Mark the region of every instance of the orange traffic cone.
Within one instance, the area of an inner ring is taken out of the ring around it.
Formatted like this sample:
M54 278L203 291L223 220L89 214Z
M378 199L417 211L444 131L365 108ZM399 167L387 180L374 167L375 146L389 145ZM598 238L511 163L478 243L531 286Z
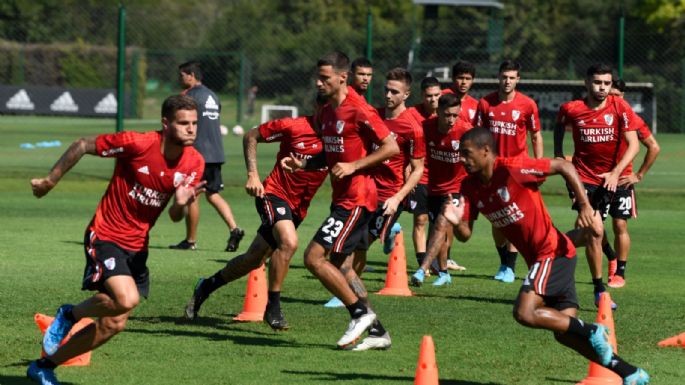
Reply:
M386 275L386 283L384 288L376 293L382 295L403 296L412 296L414 295L408 286L408 278L406 268L406 257L402 230L395 236L395 245L389 259L388 268Z
M243 310L240 314L233 318L233 320L244 322L262 322L267 302L267 285L265 271L265 265L261 265L260 267L250 272L248 276L247 289L243 306Z
M437 364L435 357L435 352L433 340L431 336L426 335L423 338L420 349L414 384L417 385L438 385L439 381Z
M88 366L90 363L91 353L90 351L72 358L60 365L62 366ZM54 318L37 312L34 316L34 320L43 335L52 322L53 322ZM76 323L61 343L60 346L64 344L75 334L85 327L94 322L91 318L83 318ZM45 357L46 353L41 349L41 357Z
M597 363L590 361L588 376L576 385L623 385L623 380L617 374ZM609 341L613 348L613 352L617 354L617 345L612 311L611 306L612 301L608 292L605 292L600 295L597 318L595 322L603 325L609 328Z
M658 346L663 347L685 347L685 332L680 334L663 340L658 343Z

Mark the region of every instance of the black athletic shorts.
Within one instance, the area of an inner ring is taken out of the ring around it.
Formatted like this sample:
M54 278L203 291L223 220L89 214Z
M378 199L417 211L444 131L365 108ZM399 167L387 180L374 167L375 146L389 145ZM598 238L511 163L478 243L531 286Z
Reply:
M217 193L223 190L224 186L222 179L221 171L222 163L206 163L202 179L208 182L205 186L207 193Z
M265 197L255 197L255 205L261 219L261 223L258 232L266 241L272 249L276 249L278 245L273 234L273 226L279 221L284 220L288 220L294 223L296 229L302 221L297 215L293 214L291 209L287 202L278 196L271 194L265 194Z
M104 283L109 277L123 275L131 276L135 282L140 296L147 298L149 293L149 271L146 265L148 254L147 250L136 252L123 249L115 243L98 239L92 228L88 227L85 233L84 240L84 248L86 264L84 271L82 290L93 290L105 292Z
M340 206L331 206L331 212L317 231L313 239L327 250L331 250L335 253L345 254L349 254L356 250L364 250L368 249L368 227L371 214L367 209L361 206L357 206L350 210L345 209Z
M427 197L427 184L418 184L412 193L409 194L408 199L408 206L407 211L415 215L428 214Z
M380 234L385 234L386 238L390 235L390 230L399 218L402 211L402 207L398 205L398 208L394 215L390 216L383 216L384 209L382 208L384 203L379 203L376 211L372 213L368 228L369 228L369 232L376 240L382 235Z
M549 258L535 263L528 272L521 288L521 292L528 292L532 290L537 294L543 297L545 305L559 310L563 310L569 308L579 308L575 285L575 272L577 257L568 258L562 257Z
M588 184L584 184L585 190L590 200L592 207L596 210L600 212L603 222L609 214L614 218L623 219L637 218L637 209L634 188L631 186L627 188L623 186L618 186L616 192L611 192L602 186ZM578 207L573 193L569 188L569 194L573 201L572 209L578 211Z
M427 201L429 220L430 223L434 223L438 215L442 213L444 204L448 201L448 195L428 195ZM458 205L461 194L454 192L452 194L452 202L454 205Z

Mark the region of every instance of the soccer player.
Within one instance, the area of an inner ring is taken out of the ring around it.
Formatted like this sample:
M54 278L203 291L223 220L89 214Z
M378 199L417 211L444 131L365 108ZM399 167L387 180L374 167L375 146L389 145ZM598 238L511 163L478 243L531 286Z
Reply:
M606 230L603 242L603 250L609 259L608 278L608 286L614 288L622 288L625 284L625 271L631 243L627 225L627 218L622 217L630 213L632 217L637 217L637 205L634 185L640 182L654 163L660 151L660 146L647 125L638 114L634 114L638 138L647 150L643 161L637 172L633 172L632 162L626 168L619 179L619 185L627 189L632 194L619 198L619 207L625 209L618 215L612 214L612 223L614 235L614 245L616 254L606 240ZM625 82L621 79L615 79L609 94L618 97L623 98L625 91ZM621 152L626 150L626 142L621 140Z
M461 182L466 175L460 160L460 143L462 135L473 127L470 123L460 118L461 99L455 94L447 93L440 97L436 117L425 120L423 124L426 146L426 153L429 172L427 198L427 203L430 222L429 238L441 239L443 246L439 252L428 252L417 271L411 276L412 285L419 286L423 283L425 276L437 254L439 271L438 276L433 285L440 286L452 283L447 268L446 242L452 238L446 236L451 233L441 213L443 204L449 199L447 195L459 196ZM439 238L436 231L441 231Z
M543 142L537 105L534 100L515 90L520 78L521 65L517 62L512 60L505 60L500 64L498 76L498 90L480 99L478 109L478 126L489 128L493 135L499 156L505 157L528 156L528 149L526 145L527 132L530 132L530 139L534 158L541 158L543 154ZM494 279L508 284L515 280L515 264L517 256L517 250L506 239L497 228L493 227L492 232L501 263Z
M199 177L204 169L204 160L198 151L192 147L197 131L197 104L189 96L177 95L166 99L162 106L162 130L143 133L125 132L78 139L72 144L56 163L46 177L31 180L33 193L38 199L50 192L65 174L86 154L116 158L114 172L109 184L85 233L84 246L86 261L82 289L99 291L95 295L76 305L62 305L58 310L54 320L45 333L43 347L47 356L31 363L26 371L29 378L44 385L58 385L54 372L55 367L74 357L99 347L124 329L129 316L138 303L141 296L147 298L149 291L149 274L147 266L149 231L170 201L169 215L174 222L182 220L187 207L205 188ZM98 317L97 321L79 331L60 348L60 343L76 322L85 317Z
M289 326L281 310L280 301L281 289L289 268L289 263L298 246L297 228L306 216L308 207L314 195L328 174L325 169L291 173L287 173L279 165L281 159L287 156L293 156L304 159L311 158L320 154L323 148L319 135L315 128L315 118L325 102L324 98L318 97L315 115L295 118L286 118L267 122L248 131L243 140L245 162L248 176L245 189L249 195L255 197L255 205L262 222L252 243L245 253L232 259L211 277L200 279L185 309L185 318L195 319L202 304L215 290L249 273L269 259L269 285L267 305L263 320L276 330L286 330ZM274 167L262 184L260 180L257 165L257 143L281 142Z
M594 212L584 192L582 183L572 164L562 159L501 158L497 156L497 147L489 130L485 128L474 128L461 137L461 154L467 174L461 189L462 196L456 205L447 203L444 208L444 216L451 224L459 226L463 221L468 225L460 227L464 241L470 237L474 222L479 211L519 249L530 270L527 274L514 305L513 314L517 322L528 327L552 330L557 341L618 374L626 385L640 385L649 383L649 376L644 370L634 367L615 354L608 340L608 329L600 324L588 324L576 318L578 306L574 278L576 259L575 249L571 240L554 226L544 205L539 186L549 175L560 174L578 198L578 226L600 234L602 229L595 227L598 213Z
M602 253L603 222L610 212L612 216L626 218L631 216L630 212L623 214L624 208L621 208L621 201L632 196L632 192L619 184L619 178L634 158L639 150L634 112L622 98L610 95L613 77L611 66L599 63L589 67L586 73L585 84L587 94L586 98L567 102L560 107L554 134L554 156L564 158L563 139L566 130L572 131L574 144L573 164L585 186L585 190L593 206L601 215L596 217L597 225L602 231L597 234L576 231L569 233L577 246L587 245L586 254L590 268L597 304L600 294L606 290L602 281ZM622 156L619 149L623 140L628 145ZM577 209L578 194L573 192L574 203L572 208Z
M320 118L322 140L324 144L325 160L331 175L332 194L331 213L324 221L304 252L304 264L322 283L329 291L344 303L350 314L351 320L346 331L336 344L343 349L349 347L371 326L370 334L383 336L386 332L371 309L363 282L352 268L341 268L344 261L360 244L368 243L368 223L377 206L376 186L369 172L369 168L397 154L399 149L395 140L375 110L364 101L352 88L346 86L350 60L342 52L332 52L320 58L317 64L318 71L317 84L318 93L327 97L330 102L323 108ZM286 157L280 163L288 170L312 167L316 162ZM376 151L368 152L373 144L379 146Z
M476 69L473 63L459 59L452 67L452 79L453 83L450 88L442 90L442 94L449 93L454 93L461 99L461 107L460 118L469 122L474 127L478 122L478 117L477 113L479 101L468 94L473 84L476 73Z
M230 234L227 243L226 251L236 251L245 232L238 227L229 204L223 198L220 193L224 186L222 181L221 168L224 161L224 154L223 143L220 131L220 102L215 93L201 83L203 76L200 63L195 61L191 61L179 65L179 78L181 85L186 88L182 93L193 98L198 105L198 129L194 147L201 153L205 160L205 169L201 180L207 180L206 189L206 199L211 204L227 225ZM185 219L186 227L186 238L178 244L168 246L172 249L185 250L195 250L200 211L198 199L189 206L188 213Z
M359 57L352 62L351 67L351 71L352 77L351 86L360 96L365 97L372 80L373 74L373 67L371 62L366 57Z

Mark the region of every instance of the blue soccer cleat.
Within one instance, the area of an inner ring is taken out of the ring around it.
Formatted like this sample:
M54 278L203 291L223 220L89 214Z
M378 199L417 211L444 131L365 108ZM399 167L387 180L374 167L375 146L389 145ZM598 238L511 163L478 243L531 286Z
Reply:
M420 268L412 275L411 280L411 284L416 287L420 287L423 283L425 278L425 271Z
M595 297L595 306L598 307L599 307L599 305L600 297L603 292L596 292L594 293ZM618 310L617 309L618 306L612 299L611 303L611 307L612 311Z
M589 340L594 350L597 354L599 359L599 363L606 368L610 364L613 353L613 348L609 341L609 330L606 326L599 324L593 324L597 327L595 331L590 334Z
M506 267L505 271L500 280L501 282L506 283L511 283L515 281L515 275L514 271L510 267Z
M505 265L500 265L499 269L495 275L494 278L495 280L499 280L501 281L504 276L505 273L507 268L509 268Z
M66 320L65 313L73 308L73 305L65 304L59 308L53 321L45 332L43 340L43 348L48 356L52 355L56 352L65 336L66 336L73 326L73 322Z
M623 385L643 385L648 384L650 379L648 374L642 368L638 368L636 372L623 379Z
M343 302L338 298L334 296L326 303L323 306L327 308L334 308L343 307L345 306Z
M389 234L384 241L383 247L383 251L385 254L389 254L393 251L395 243L395 239L397 235L402 231L401 227L399 223L395 223L392 227Z
M39 368L36 361L32 361L29 366L27 370L27 377L32 380L42 385L60 385L54 373L54 369Z
M451 285L451 277L449 273L445 272L440 272L438 278L434 281L432 285L435 286Z

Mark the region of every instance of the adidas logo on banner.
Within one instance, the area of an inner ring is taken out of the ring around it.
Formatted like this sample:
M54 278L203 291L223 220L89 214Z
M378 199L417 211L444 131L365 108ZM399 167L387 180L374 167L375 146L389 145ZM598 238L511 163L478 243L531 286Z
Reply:
M108 93L107 96L100 100L94 108L95 113L110 114L115 114L117 111L117 101L113 93Z
M27 93L24 89L21 89L7 101L6 106L8 109L23 110L34 110L35 107L33 102L30 99Z
M68 91L63 92L56 100L54 100L50 106L50 110L54 111L65 112L78 112L79 107L74 101L71 95Z

